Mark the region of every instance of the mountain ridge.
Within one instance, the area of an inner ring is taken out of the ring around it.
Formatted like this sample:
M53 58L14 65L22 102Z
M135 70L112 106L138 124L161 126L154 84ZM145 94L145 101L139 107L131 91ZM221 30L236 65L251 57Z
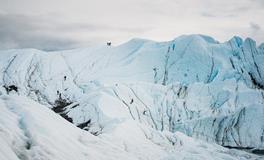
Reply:
M235 35L231 38L228 40L221 42L217 40L210 36L203 34L185 34L187 35L182 35L172 39L173 40L163 41L157 41L149 39L143 38L132 38L129 40L116 46L114 45L111 46L113 47L117 47L131 42L135 42L139 41L140 42L151 42L155 43L170 42L174 41L176 39L183 37L199 37L203 39L208 42L219 44L220 43L225 43L231 41L233 40L231 39L237 39L242 43L246 41L246 39L252 40L253 42L257 44L255 40L253 38L249 37L242 38L242 37ZM100 47L106 46L102 44L98 44L96 45L95 45L87 47L75 48L63 50L64 49L58 50L54 50L48 51L35 48L25 48L7 49L0 49L0 52L3 51L22 50L37 50L42 51L46 53L49 53L65 51L71 51L83 49L87 49L96 47ZM260 47L263 46L264 42L258 42L259 45L257 45L258 48L262 48Z

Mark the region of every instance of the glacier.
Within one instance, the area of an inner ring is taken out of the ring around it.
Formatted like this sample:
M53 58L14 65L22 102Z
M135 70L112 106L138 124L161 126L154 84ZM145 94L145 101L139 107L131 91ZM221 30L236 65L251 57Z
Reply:
M128 42L118 46L97 46L61 51L46 52L34 49L13 49L0 51L0 95L1 115L0 126L1 140L4 145L0 147L0 159L74 159L75 155L83 159L191 159L263 159L261 155L249 153L264 150L264 51L263 44L257 46L255 41L249 38L244 40L236 36L228 41L221 43L208 36L200 35L184 35L167 42L158 42L142 39L133 39ZM236 149L244 149L249 152L240 151Z

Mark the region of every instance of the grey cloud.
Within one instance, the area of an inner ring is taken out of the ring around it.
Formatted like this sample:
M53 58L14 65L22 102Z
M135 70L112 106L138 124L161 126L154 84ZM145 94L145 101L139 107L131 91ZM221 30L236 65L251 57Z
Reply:
M235 17L235 14L215 14L207 12L202 12L201 15L202 17L211 18L228 18Z
M253 31L257 31L261 30L261 28L258 24L254 23L250 23L250 27Z
M251 34L248 36L253 37L255 38L253 39L257 41L257 44L261 44L259 43L263 42L264 36L263 38L264 32L264 31L261 26L262 25L260 25L256 23L251 22L249 25L250 26L250 30L249 34Z
M205 6L202 8L202 12L199 14L203 17L212 18L231 18L238 17L243 13L247 12L251 10L251 7L249 6L245 6L245 4L239 3L233 0L227 1L222 0L224 1L220 1L218 4L214 5L213 1L209 1L211 2L207 5L209 6Z
M0 14L0 49L17 48L35 48L45 50L50 50L65 49L72 48L77 45L77 42L76 42L72 40L68 40L61 37L57 36L50 35L44 32L43 28L41 28L43 22L40 21L31 17L20 15Z
M32 16L27 16L19 14L0 14L0 49L17 48L35 48L43 50L52 50L69 49L73 48L86 46L91 43L95 43L95 40L99 41L108 38L98 34L98 38L94 38L94 33L105 32L112 32L137 33L141 33L147 30L146 28L126 27L118 27L106 25L100 25L85 23L76 23L53 21L52 17ZM76 34L84 33L86 40L78 40L78 37L71 36L67 35L70 33L73 34L78 33Z
M261 7L264 7L264 0L251 0L254 4L254 2L258 3Z
M200 14L202 15L200 16L212 18L216 17L216 15L209 13L204 12Z
M98 25L86 23L74 23L70 24L61 24L55 28L58 30L63 31L74 31L78 30L91 31L110 31L127 32L137 32L139 33L144 32L150 29L151 28L144 28L136 27L138 28L132 27L124 27L105 25Z

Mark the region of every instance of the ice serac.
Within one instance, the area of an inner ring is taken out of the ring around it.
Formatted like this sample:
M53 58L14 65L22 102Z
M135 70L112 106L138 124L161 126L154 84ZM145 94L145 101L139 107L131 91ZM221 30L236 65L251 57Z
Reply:
M251 39L243 40L236 36L227 42L221 43L208 36L200 35L185 35L168 42L157 42L140 39L134 39L124 44L117 46L99 46L65 51L47 52L31 49L24 49L0 51L0 90L3 95L11 95L16 94L27 97L51 109L78 127L100 137L113 141L119 136L116 131L123 127L127 130L136 131L128 127L134 123L152 128L155 134L164 133L172 134L182 132L190 136L229 147L264 149L264 119L264 62L264 51L262 45L256 47L256 42ZM153 137L152 133L146 136L149 141Z
M257 148L264 148L263 145L263 115L264 110L263 106L257 105L252 106L243 108L232 115L225 116L219 117L210 117L204 118L190 122L186 123L182 126L183 130L187 134L191 136L206 140L215 142L223 146L229 147L244 148L252 149Z

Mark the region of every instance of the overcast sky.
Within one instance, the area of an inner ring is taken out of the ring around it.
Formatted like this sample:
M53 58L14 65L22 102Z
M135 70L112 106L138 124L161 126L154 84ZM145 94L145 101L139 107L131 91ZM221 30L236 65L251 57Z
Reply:
M205 34L213 37L221 42L225 41L236 35L243 37L241 38L251 37L256 40L258 44L264 41L264 0L92 0L0 0L0 49L13 48L34 48L46 50L55 50L89 46L95 44L105 44L109 39L115 45L125 42L132 38L138 37L160 41L167 41L184 34Z

